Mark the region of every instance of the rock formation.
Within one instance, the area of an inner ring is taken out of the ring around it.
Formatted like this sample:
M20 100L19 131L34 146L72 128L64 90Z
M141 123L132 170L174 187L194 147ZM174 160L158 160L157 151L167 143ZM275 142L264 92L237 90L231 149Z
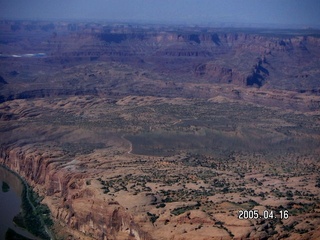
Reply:
M0 163L8 167L19 174L31 184L40 194L49 198L56 199L48 203L54 218L58 220L61 225L67 226L74 231L69 232L74 238L85 239L91 236L97 239L121 239L121 232L126 233L127 238L130 234L133 239L147 240L152 239L150 235L142 231L133 221L133 216L124 209L118 202L109 200L106 201L93 190L88 189L85 180L88 176L83 170L77 169L67 169L59 167L67 162L60 159L62 155L52 153L48 154L40 154L37 149L30 148L30 146L20 147L12 144L9 148L1 148Z
M262 182L252 181L260 191L264 182L288 184L308 176L315 183L315 172L320 165L314 158L319 138L317 114L320 108L320 39L318 30L225 29L161 26L136 26L121 24L15 21L1 21L0 23L0 104L0 120L1 129L0 162L21 175L44 199L59 227L54 230L65 238L72 236L76 239L151 239L175 237L174 230L178 239L195 239L204 227L201 237L205 239L213 234L228 239L235 237L263 238L267 236L282 237L288 232L282 222L238 221L233 218L239 206L249 207L251 198L237 205L230 203L226 193L234 194L245 189L235 182L246 183L257 174ZM316 204L306 207L310 222L303 222L305 215L294 218L301 223L294 234L305 234L303 224L312 230L304 236L317 238L317 212L320 207ZM133 153L133 144L126 135L135 140L137 146L149 145L150 157ZM270 208L263 192L259 195L249 190L246 194ZM153 154L164 146L172 147L168 155ZM319 190L313 189L299 196L311 199ZM205 154L192 154L187 151L196 146L201 147ZM279 158L283 160L281 170L271 168ZM240 150L244 146L250 146L258 152L250 153ZM303 155L296 152L306 145L311 150ZM206 155L207 148L219 152L213 157ZM268 146L276 146L275 155L270 155ZM185 202L173 200L177 195L186 197ZM213 185L215 196L205 195ZM225 202L214 203L220 194ZM293 169L300 176L285 174ZM230 216L222 215L223 209L228 209ZM113 184L114 191L109 193L109 182ZM273 175L265 174L265 169L274 171ZM270 190L273 201L278 195ZM288 150L283 156L281 146ZM207 175L213 178L207 184ZM228 178L236 181L227 184ZM164 229L171 230L164 235ZM266 184L264 188L274 187Z

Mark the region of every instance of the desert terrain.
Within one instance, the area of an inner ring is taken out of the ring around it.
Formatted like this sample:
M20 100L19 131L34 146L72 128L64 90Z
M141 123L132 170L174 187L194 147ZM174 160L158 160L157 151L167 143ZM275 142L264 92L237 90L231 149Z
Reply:
M0 132L0 163L22 176L49 208L53 222L52 231L57 239L230 239L318 239L320 235L320 48L320 32L315 30L222 29L153 25L147 26L82 22L55 22L1 21L0 50Z

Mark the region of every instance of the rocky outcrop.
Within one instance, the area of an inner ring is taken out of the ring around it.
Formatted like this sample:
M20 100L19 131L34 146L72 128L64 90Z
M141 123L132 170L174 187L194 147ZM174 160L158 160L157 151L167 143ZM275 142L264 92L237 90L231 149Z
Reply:
M51 152L50 154L41 153L32 147L28 146L20 147L16 144L9 147L1 146L0 159L0 163L16 172L26 180L42 196L46 199L55 220L68 227L74 237L79 237L79 239L119 239L119 232L126 233L125 236L135 239L147 240L152 239L150 235L142 231L134 222L133 216L126 211L118 202L107 200L107 201L97 195L96 191L89 188L86 184L86 177L89 176L76 166L65 166L66 162L59 153L55 154ZM60 199L55 201L54 199Z

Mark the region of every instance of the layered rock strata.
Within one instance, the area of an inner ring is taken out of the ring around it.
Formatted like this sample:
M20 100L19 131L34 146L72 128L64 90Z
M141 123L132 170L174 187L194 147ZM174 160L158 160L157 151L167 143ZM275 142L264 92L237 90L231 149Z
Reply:
M49 205L53 218L62 226L67 226L65 230L75 239L132 239L147 240L152 239L150 235L140 229L140 228L134 221L134 217L123 208L118 202L105 199L98 195L96 189L90 189L86 183L86 178L93 175L70 164L70 167L62 167L66 162L59 153L55 154L53 153L41 154L35 149L29 146L20 147L14 144L9 147L1 147L0 163L4 165L17 173L27 181L40 195L45 197L45 202Z

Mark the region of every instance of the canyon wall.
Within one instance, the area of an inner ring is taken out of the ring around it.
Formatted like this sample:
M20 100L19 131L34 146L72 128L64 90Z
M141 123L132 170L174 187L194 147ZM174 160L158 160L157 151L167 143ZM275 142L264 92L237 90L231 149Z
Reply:
M140 229L138 225L134 223L134 217L123 208L118 202L103 198L97 194L97 190L91 188L86 183L86 179L89 175L75 165L65 166L66 162L59 153L40 153L36 148L29 145L22 147L14 144L9 147L1 146L0 159L0 164L4 165L17 173L27 181L41 196L45 197L44 201L50 208L53 217L61 226L65 226L65 229L73 239L132 239L147 240L152 239L150 235Z
M0 40L1 60L5 65L12 61L10 69L4 68L0 74L6 82L15 83L16 79L23 73L22 68L18 69L19 62L28 65L28 70L59 69L95 61L104 62L118 62L156 72L175 82L225 83L245 87L255 87L271 89L279 89L295 91L307 91L319 94L319 78L320 40L318 31L310 29L300 30L240 29L227 29L180 27L114 25L87 23L68 23L64 22L48 23L44 22L2 21L0 27L3 34ZM14 54L25 54L28 53L41 53L45 55L36 59L8 58Z

